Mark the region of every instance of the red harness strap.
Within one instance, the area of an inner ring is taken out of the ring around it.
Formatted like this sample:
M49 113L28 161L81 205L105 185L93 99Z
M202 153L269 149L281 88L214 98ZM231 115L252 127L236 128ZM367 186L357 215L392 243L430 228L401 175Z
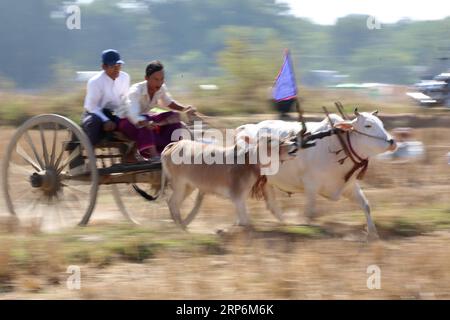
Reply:
M357 178L358 180L362 180L367 170L369 161L366 159L361 158L355 151L351 144L349 131L346 134L348 149L349 150L348 155L354 164L353 168L345 175L345 181L347 182L351 177L358 169L362 168L362 170L358 173Z

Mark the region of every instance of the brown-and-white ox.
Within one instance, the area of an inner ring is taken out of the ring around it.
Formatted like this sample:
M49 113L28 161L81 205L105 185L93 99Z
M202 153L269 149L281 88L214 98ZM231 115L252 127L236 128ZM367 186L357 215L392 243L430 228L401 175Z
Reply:
M265 188L267 179L263 168L276 163L276 167L288 160L293 161L298 149L295 135L287 136L283 139L274 139L270 136L259 136L256 142L249 144L245 137L243 142L227 147L199 142L186 139L174 142L166 146L161 155L162 168L163 168L160 191L158 195L162 194L166 183L166 178L170 181L172 192L168 200L169 210L174 221L184 228L192 221L198 212L205 194L215 194L231 200L236 207L237 225L246 226L250 224L246 206L246 199L251 195L257 197L265 197ZM181 216L181 207L183 202L196 188L198 192L195 206L184 220ZM281 216L276 218L281 220Z
M315 204L317 195L336 201L343 196L359 204L366 216L369 238L378 238L377 231L371 217L370 206L357 180L362 179L371 158L386 151L396 149L396 143L390 134L385 130L382 122L377 116L377 111L372 113L360 112L355 108L355 120L345 120L335 114L331 114L330 118L335 127L345 131L341 136L343 141L348 147L349 152L346 154L337 136L333 135L315 141L316 146L298 151L296 159L281 164L277 174L268 176L267 195L266 200L269 206L276 212L275 216L282 216L281 210L276 203L274 193L274 187L289 193L305 192L307 199L306 203L305 214L309 221L313 218L316 210ZM236 138L241 139L246 136L252 138L257 136L258 132L270 130L271 134L282 137L293 133L298 134L302 127L299 122L289 122L278 120L269 120L254 124L247 124L237 128ZM332 129L328 118L320 122L310 122L306 123L307 130L314 133Z

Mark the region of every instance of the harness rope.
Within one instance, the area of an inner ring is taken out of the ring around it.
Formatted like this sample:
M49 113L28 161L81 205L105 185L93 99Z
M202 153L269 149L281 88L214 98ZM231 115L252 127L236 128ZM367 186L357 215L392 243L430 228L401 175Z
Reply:
M368 167L369 162L367 157L366 159L365 159L359 156L356 152L352 146L350 138L350 134L348 131L346 134L348 150L348 155L354 164L353 168L345 175L345 181L347 182L351 177L358 169L362 168L362 170L358 173L357 177L358 181L363 179Z
M354 164L353 168L345 175L345 181L347 182L351 177L358 169L362 168L362 170L358 173L357 177L358 181L363 179L368 167L369 162L368 158L363 158L358 155L354 149L351 143L350 136L350 132L347 131L346 136L347 144L344 143L342 139L340 139L341 144L346 152L347 156L351 159ZM351 132L353 132L372 138L384 141L389 142L387 139L380 137L364 133L354 129ZM340 164L344 164L345 158L340 160Z
M354 129L351 131L368 137L380 140L387 142L388 142L390 141L386 139L381 137L376 136L361 132L355 129Z

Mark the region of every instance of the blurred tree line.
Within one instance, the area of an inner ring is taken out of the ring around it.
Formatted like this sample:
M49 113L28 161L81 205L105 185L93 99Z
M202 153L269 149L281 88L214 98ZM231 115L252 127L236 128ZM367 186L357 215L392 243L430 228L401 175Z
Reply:
M234 85L235 94L247 97L264 94L257 89L271 84L282 61L282 50L287 47L291 49L293 60L301 81L302 74L311 69L337 70L341 73L350 75L349 80L356 81L407 83L415 81L419 71L432 73L441 71L450 54L450 18L438 21L419 22L406 20L393 24L382 24L381 29L370 30L367 26L367 15L351 15L338 19L334 26L317 25L308 20L290 15L288 5L271 0L97 0L90 3L78 2L81 9L81 29L69 30L66 26L67 13L64 8L71 3L58 0L1 0L0 5L0 62L0 86L8 88L40 89L55 85L63 79L75 77L75 70L98 70L100 65L100 52L107 48L114 48L120 51L126 63L125 69L131 73L136 81L142 79L145 62L154 59L160 59L166 64L169 75L181 75L186 79L213 79L217 82L226 81Z

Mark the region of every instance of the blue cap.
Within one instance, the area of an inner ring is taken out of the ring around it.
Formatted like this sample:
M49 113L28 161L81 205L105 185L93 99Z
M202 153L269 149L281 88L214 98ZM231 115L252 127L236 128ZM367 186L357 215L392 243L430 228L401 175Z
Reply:
M111 49L109 49L102 52L102 63L108 65L123 64L124 62L125 61L121 60L120 55L117 50Z

